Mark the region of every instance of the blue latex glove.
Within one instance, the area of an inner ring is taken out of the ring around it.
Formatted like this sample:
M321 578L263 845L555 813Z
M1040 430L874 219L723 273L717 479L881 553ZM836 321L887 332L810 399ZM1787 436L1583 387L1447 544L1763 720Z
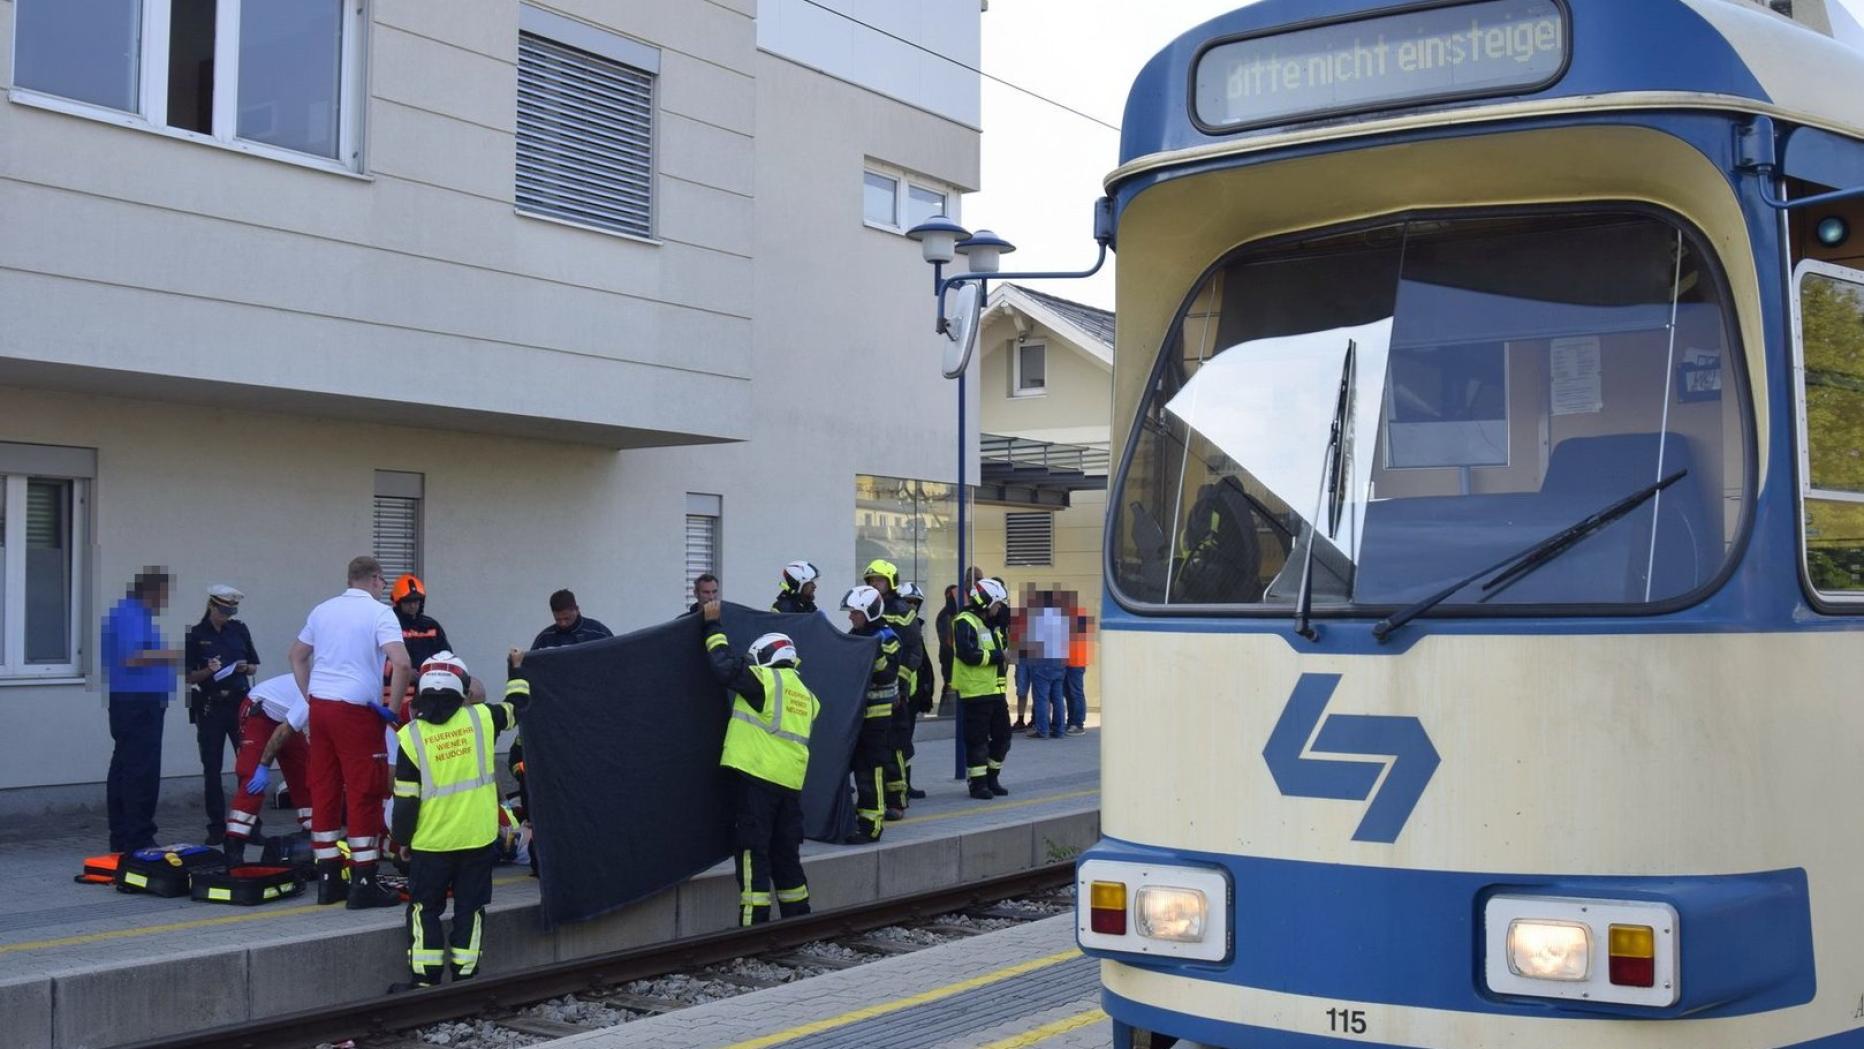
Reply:
M369 704L370 708L389 725L397 727L400 723L399 716L385 705L379 702Z
M269 784L270 767L260 765L245 785L245 792L250 795L263 795Z

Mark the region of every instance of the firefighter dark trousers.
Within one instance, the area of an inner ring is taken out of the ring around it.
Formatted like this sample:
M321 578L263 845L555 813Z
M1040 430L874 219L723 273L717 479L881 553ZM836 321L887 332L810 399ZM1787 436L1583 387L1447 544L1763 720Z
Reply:
M450 966L455 980L476 976L481 957L484 909L490 902L496 850L494 843L480 848L454 851L413 850L409 868L409 905L406 918L410 936L409 963L414 985L431 986L440 983L443 970ZM453 917L450 937L443 928L442 919L450 890L453 898Z
M734 867L740 890L740 925L748 926L769 921L773 897L783 918L810 914L809 894L799 853L804 834L799 793L734 770Z
M864 717L854 752L852 767L856 790L857 836L869 841L879 840L883 827L886 771L892 762L892 712L890 708L886 713Z
M896 706L891 717L891 752L886 778L886 796L888 808L906 809L908 801L907 792L911 784L911 766L915 751L913 739L916 730L917 710L911 699Z
M986 778L1000 771L1011 744L1011 727L1006 697L1000 694L962 698L966 752L967 780L973 782Z

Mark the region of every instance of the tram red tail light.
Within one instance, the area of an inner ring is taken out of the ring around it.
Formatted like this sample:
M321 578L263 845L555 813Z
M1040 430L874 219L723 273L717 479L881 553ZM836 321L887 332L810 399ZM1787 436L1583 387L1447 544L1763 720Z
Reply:
M1090 885L1090 927L1093 932L1110 935L1124 935L1127 930L1126 884L1118 882L1096 881Z
M1651 926L1614 924L1609 927L1609 980L1612 985L1631 987L1653 987L1655 983L1655 934Z

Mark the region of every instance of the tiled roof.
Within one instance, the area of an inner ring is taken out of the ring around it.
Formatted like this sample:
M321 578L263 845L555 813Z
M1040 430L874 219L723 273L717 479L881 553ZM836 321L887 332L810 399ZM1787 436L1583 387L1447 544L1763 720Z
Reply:
M1115 330L1114 313L1063 298L1039 292L1020 284L1012 284L1022 293L1036 300L1093 336L1110 351L1114 348Z

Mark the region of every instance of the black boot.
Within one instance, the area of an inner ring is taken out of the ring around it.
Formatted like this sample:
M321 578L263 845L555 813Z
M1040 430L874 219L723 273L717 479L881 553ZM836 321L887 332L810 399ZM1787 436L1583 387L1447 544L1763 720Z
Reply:
M1006 796L1011 793L999 783L1000 770L992 769L987 774L985 782L989 793L994 796Z
M355 866L352 871L352 881L346 902L346 909L363 909L402 906L402 901L398 894L379 884L377 880L375 863Z
M228 836L223 843L223 849L229 870L244 866L246 839Z
M349 884L345 876L343 860L323 860L316 863L317 881L317 904L326 905L344 902L348 896Z
M970 778L969 785L969 796L974 799L985 800L992 800L994 797L984 777Z
M906 771L906 794L909 799L916 800L927 798L927 793L923 790L913 787L912 783L911 766L909 765Z
M390 995L431 988L440 985L436 982L430 982L419 980L404 981L390 984L387 991Z

